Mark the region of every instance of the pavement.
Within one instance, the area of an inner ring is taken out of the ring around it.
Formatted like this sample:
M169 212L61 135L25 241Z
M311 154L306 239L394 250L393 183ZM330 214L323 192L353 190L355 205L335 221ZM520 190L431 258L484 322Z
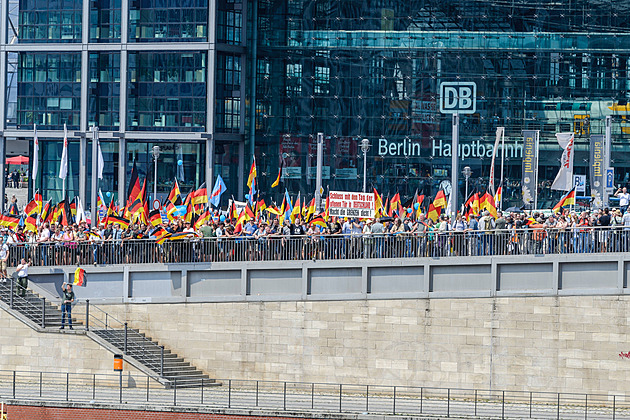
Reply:
M7 197L8 204L14 195L18 200L18 206L20 210L28 203L28 188L5 188L5 193Z
M99 408L141 409L152 411L173 411L216 412L220 410L230 410L236 414L269 413L283 417L326 418L358 418L404 416L422 417L483 418L588 419L630 419L630 404L621 397L560 394L558 409L558 394L517 392L462 390L453 389L415 388L370 387L347 385L244 381L228 380L202 388L180 389L166 389L148 377L126 373L121 376L78 374L22 372L14 373L7 371L0 371L0 398L4 403L26 405L77 406Z

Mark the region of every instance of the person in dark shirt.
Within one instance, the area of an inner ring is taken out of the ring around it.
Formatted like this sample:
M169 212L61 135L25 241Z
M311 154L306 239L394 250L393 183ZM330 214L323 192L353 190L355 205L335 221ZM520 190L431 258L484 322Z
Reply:
M62 318L61 325L60 329L64 329L65 325L65 318L67 313L69 329L73 330L71 313L72 305L75 299L75 295L72 289L72 284L66 283L64 282L62 286L62 293L63 291L62 300Z

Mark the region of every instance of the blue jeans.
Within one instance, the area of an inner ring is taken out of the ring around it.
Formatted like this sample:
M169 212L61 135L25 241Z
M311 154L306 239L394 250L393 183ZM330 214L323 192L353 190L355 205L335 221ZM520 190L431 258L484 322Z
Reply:
M68 324L71 328L72 326L72 320L71 316L72 304L70 303L66 303L62 304L62 319L61 324L62 328L65 324L65 322L66 312L68 316Z

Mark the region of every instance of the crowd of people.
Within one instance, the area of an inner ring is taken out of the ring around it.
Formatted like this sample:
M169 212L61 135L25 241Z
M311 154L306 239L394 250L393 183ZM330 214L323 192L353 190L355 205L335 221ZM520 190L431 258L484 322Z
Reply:
M466 256L535 254L627 251L630 247L630 213L607 209L577 212L565 210L561 214L545 216L541 213L497 213L496 218L486 211L467 220L458 214L454 219L442 214L435 221L422 215L417 218L343 219L331 217L328 222L306 223L299 216L292 222L287 218L282 225L279 220L250 220L238 227L235 220L214 218L198 226L180 220L157 227L141 224L133 224L125 228L117 224L90 226L85 222L66 226L44 223L34 232L18 227L13 231L3 227L0 231L0 275L5 278L7 265L15 267L23 257L38 265L111 264L277 260ZM158 231L167 232L178 239L159 241Z

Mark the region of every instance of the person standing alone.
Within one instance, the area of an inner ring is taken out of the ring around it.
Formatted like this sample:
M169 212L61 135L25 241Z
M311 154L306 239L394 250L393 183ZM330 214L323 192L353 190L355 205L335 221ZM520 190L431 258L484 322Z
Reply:
M17 277L17 295L22 296L20 297L25 297L28 284L28 268L31 263L27 262L25 258L22 258L20 265L18 265L16 269Z
M69 329L73 330L71 314L72 304L74 302L75 296L74 292L72 290L72 284L67 283L63 282L62 289L63 294L62 299L62 318L61 325L60 329L64 329L65 323L65 317L67 312Z

